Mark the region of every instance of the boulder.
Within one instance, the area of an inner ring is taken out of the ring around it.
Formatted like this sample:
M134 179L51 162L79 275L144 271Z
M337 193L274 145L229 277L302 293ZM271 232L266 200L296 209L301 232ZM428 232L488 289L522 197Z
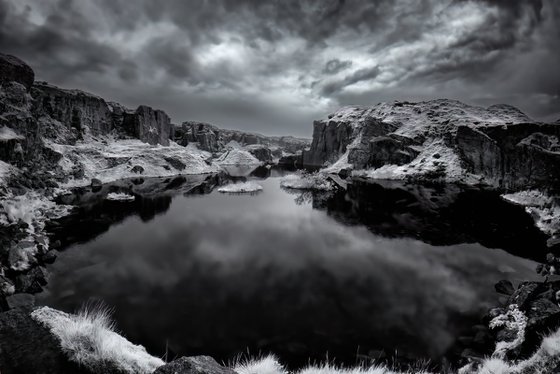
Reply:
M123 127L126 133L145 142L154 145L159 144L167 146L169 143L170 134L172 131L172 127L169 116L163 111L159 110L155 110L148 106L141 105L132 113L124 113L123 120Z
M259 161L268 163L273 161L272 160L272 154L271 149L263 145L254 144L256 145L249 145L245 147L246 150L250 152L253 156L259 160Z
M15 56L3 54L0 53L0 84L4 85L5 83L12 82L17 82L21 84L29 91L34 81L34 72L27 64Z
M236 374L236 372L230 369L220 365L212 358L208 356L194 356L192 357L182 357L171 362L156 369L155 374Z

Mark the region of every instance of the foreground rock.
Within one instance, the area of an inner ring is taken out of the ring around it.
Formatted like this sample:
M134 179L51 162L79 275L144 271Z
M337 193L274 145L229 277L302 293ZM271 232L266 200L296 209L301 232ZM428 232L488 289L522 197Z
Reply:
M71 361L63 354L58 341L47 329L31 318L29 310L16 309L8 312L0 313L0 369L3 374L21 374L25 373L46 374L73 373L79 374L91 372Z
M236 372L220 365L212 358L208 356L195 356L191 357L182 357L158 368L153 374L236 374Z
M313 139L310 149L303 152L302 161L304 165L327 167L327 171L338 172L345 169L368 170L361 175L381 179L406 179L452 181L470 184L481 183L504 189L519 189L557 185L560 180L560 128L555 124L538 124L516 108L506 105L495 105L485 108L467 105L457 101L443 99L424 102L406 102L382 103L372 107L345 107L314 124Z
M560 280L551 282L522 282L507 299L504 307L492 309L487 316L491 321L490 325L493 329L495 341L507 347L507 359L515 360L527 357L535 352L540 345L543 337L560 328L560 308L558 304L560 300ZM508 292L512 290L507 284L504 290L504 282L500 282L495 288L501 292Z

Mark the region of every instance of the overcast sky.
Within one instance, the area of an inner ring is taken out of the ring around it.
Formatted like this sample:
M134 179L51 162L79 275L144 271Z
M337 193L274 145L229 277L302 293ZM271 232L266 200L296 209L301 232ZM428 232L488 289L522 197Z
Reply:
M0 52L16 55L31 64L37 79L65 87L83 89L134 108L141 103L165 110L176 124L189 119L210 122L223 127L254 131L274 135L288 134L311 136L313 121L343 105L353 104L368 105L397 99L418 100L447 97L475 104L508 103L517 106L534 118L546 120L560 118L560 0L417 0L343 1L187 0L96 0L92 1L50 0L0 0Z

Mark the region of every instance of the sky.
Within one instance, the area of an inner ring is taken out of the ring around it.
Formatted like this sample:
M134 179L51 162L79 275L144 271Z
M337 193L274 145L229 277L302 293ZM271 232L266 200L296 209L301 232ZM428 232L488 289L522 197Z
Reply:
M214 123L219 126L276 135L311 136L312 122L345 105L367 105L396 100L423 100L449 98L484 106L499 103L513 104L537 120L557 120L560 116L560 0L315 0L157 0L101 0L83 1L61 0L0 0L0 52L19 56L35 70L36 78L62 87L83 89L132 108L142 104L165 110L175 123L192 120Z

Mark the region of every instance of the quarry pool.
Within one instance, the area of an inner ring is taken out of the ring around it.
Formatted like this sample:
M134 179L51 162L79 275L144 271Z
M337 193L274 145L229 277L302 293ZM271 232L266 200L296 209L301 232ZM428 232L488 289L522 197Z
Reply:
M78 206L76 213L51 227L52 239L65 247L54 264L49 266L50 278L45 291L37 296L37 303L72 312L88 301L101 301L113 310L118 329L131 341L145 346L151 354L174 356L206 354L226 363L243 354L257 355L272 352L291 368L326 359L349 364L365 358L408 360L425 359L438 363L456 360L487 310L501 302L493 284L504 278L515 283L536 278L534 260L544 255L544 239L521 208L502 201L496 193L452 186L423 186L391 182L368 183L356 181L346 189L322 194L280 188L281 171L260 170L238 176L198 176L161 180L131 180L104 187L99 191L82 190L65 200ZM216 188L231 180L254 181L264 190L249 194L223 194ZM109 200L103 198L111 191L130 190L137 199Z

